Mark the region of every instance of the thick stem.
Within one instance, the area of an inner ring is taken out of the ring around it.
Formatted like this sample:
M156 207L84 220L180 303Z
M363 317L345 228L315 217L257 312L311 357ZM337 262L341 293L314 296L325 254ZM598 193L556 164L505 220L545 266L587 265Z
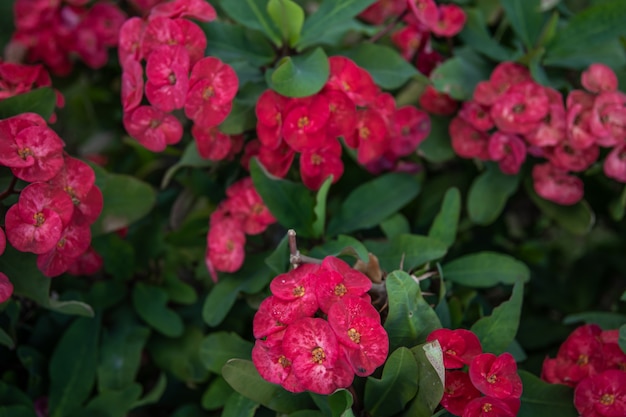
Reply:
M294 229L289 229L287 235L288 233L288 240L290 252L290 262L293 268L297 268L300 264L305 263L321 264L322 260L315 258L309 257L300 253L297 247L296 237L296 233Z

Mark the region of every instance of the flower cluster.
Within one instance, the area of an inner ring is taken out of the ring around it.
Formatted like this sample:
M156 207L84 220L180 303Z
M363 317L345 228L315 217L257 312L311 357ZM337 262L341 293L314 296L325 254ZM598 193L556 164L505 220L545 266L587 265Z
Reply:
M73 68L72 55L77 55L88 66L95 69L103 67L108 59L108 49L117 45L119 29L127 16L115 4L107 2L99 2L88 8L86 0L16 0L14 4L14 19L16 30L9 45L7 54L19 62L24 54L27 60L33 62L42 62L56 75L67 75Z
M210 229L207 236L207 247L205 261L208 269L214 281L217 281L217 272L233 272L239 269L243 263L245 255L244 247L246 240L246 234L255 235L264 232L268 226L276 222L274 218L255 189L251 178L247 177L238 181L230 186L226 191L227 198L221 202L217 209L211 214L210 223Z
M256 342L252 352L252 359L261 376L270 382L282 385L287 391L298 392L306 390L321 394L329 394L339 388L351 386L354 376L368 376L386 360L389 348L388 337L380 322L379 312L372 306L368 293L372 283L367 277L336 257L326 257L320 265L304 264L289 272L275 277L270 284L272 295L262 302L254 318L253 329Z
M618 342L619 330L602 330L599 326L591 324L578 327L570 335L560 347L556 358L548 358L543 362L542 377L546 382L564 384L575 388L574 399L575 406L582 417L590 417L619 416L626 415L626 354L620 348Z
M39 115L32 113L26 113L0 121L0 166L9 167L15 179L32 183L20 190L18 201L7 210L5 217L6 238L16 250L38 254L37 265L46 276L56 276L68 270L88 251L91 240L90 226L100 214L103 204L102 194L95 184L95 174L88 164L63 154L64 143ZM12 185L5 193L6 197L14 192Z
M257 155L268 171L277 176L284 177L292 164L296 152L300 152L300 170L303 183L311 189L318 189L329 175L333 175L333 181L337 181L343 173L343 164L341 160L342 147L336 138L343 137L347 146L357 150L357 160L369 169L377 170L378 165L393 166L400 157L411 154L430 132L430 120L426 114L411 106L396 108L394 97L382 92L375 84L370 74L346 57L334 56L329 58L330 76L322 90L315 95L303 98L286 98L268 89L261 95L256 105L258 145L252 141L245 152Z
M565 104L560 93L554 89L542 86L533 81L528 70L519 64L505 62L496 67L488 81L480 82L475 89L472 100L465 102L457 116L451 123L449 129L453 148L460 157L496 161L503 173L510 175L518 173L528 154L547 159L547 162L535 165L532 172L535 191L543 198L564 205L576 204L583 196L583 184L581 179L569 173L585 171L598 159L601 147L613 147L604 163L604 171L607 176L626 183L626 106L626 95L617 91L617 78L611 69L601 64L593 64L582 76L582 83L587 91L577 90L570 91Z
M241 148L241 138L233 138L218 131L217 126L229 115L238 87L238 79L235 71L216 57L204 57L207 41L206 36L201 28L186 17L206 22L216 19L216 12L210 4L202 0L174 0L154 6L146 19L135 17L128 19L120 29L118 54L123 71L121 96L124 114L123 122L128 133L146 148L155 152L163 151L167 145L177 144L182 138L183 127L179 119L171 113L175 110L184 109L184 114L194 123L191 131L201 156L216 160L224 158ZM148 103L141 105L144 94ZM145 82L142 61L145 61Z
M514 359L511 354L505 353L498 356L490 353L482 353L482 349L479 341L475 334L470 331L462 329L451 330L443 328L434 331L427 337L427 341L439 340L443 353L445 372L445 387L441 405L452 414L464 417L476 417L486 415L501 417L515 417L520 406L520 399L522 392L522 384L521 379L517 373L517 367ZM467 372L461 369L467 366Z

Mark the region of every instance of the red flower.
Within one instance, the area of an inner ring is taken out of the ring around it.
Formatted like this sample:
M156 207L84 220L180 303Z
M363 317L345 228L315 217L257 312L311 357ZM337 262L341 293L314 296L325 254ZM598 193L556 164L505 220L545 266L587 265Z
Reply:
M555 202L564 205L571 205L575 204L582 199L584 193L582 180L580 178L570 175L566 171L555 166L549 163L534 165L532 173L534 190L538 195L547 200Z
M602 93L595 99L591 113L589 124L592 134L601 140L603 145L610 144L616 144L626 140L626 94L616 91Z
M428 31L424 31L417 27L412 25L409 25L395 32L391 36L391 40L401 51L402 56L408 61L412 60L424 42L428 40L429 35Z
M170 18L162 17L157 17L150 20L145 28L142 39L141 48L141 57L148 58L150 53L159 46L168 45L184 45L185 39L182 29L178 23ZM136 23L127 30L129 30L128 36L135 34L137 30ZM119 44L122 44L121 39Z
M129 135L137 140L146 148L154 152L161 152L169 145L178 143L182 139L183 129L178 119L172 115L151 106L141 106L124 116L124 125Z
M597 375L588 377L582 380L577 386L574 395L574 404L579 413L583 416L620 417L626 415L626 372L615 370L607 370Z
M454 330L444 328L435 330L429 334L426 340L429 341L438 340L442 348L444 360L444 365L446 369L462 368L464 366L470 364L474 357L482 353L482 348L476 335L471 331L463 329L456 329Z
M257 119L257 134L259 139L264 146L270 149L275 149L281 144L282 138L282 128L283 120L291 100L271 90L266 90L260 96L257 101L255 108L255 112Z
M526 147L523 141L518 135L499 132L495 132L489 139L488 149L489 155L491 159L498 162L500 170L507 175L514 175L518 173L526 157Z
M252 350L252 360L260 375L269 382L280 384L289 391L295 393L304 391L304 387L292 373L292 360L285 355L282 345L282 339L285 332L283 331L268 336L266 340L257 340Z
M3 303L9 299L13 293L14 288L12 284L4 273L0 272L0 304Z
M60 189L41 182L31 184L22 190L18 202L8 209L6 214L5 223L6 234L9 241L15 248L21 251L39 254L50 251L58 241L66 224L70 221L73 210L73 204L68 195Z
M191 128L191 133L195 141L199 154L202 158L214 161L219 161L224 159L229 155L232 145L232 141L230 136L221 132L217 127L205 128L195 124Z
M489 138L486 133L476 129L459 117L455 117L449 124L449 132L451 139L451 144L453 149L457 155L463 158L478 158L482 160L489 160L488 146Z
M352 101L344 92L337 90L328 90L322 93L329 103L329 116L326 125L326 132L329 137L334 138L341 136L345 138L351 136L357 124L357 112L355 104Z
M433 33L439 36L450 37L454 36L462 30L466 20L466 15L462 8L453 4L439 5L438 17L437 21L429 26Z
M91 234L89 226L77 224L76 222L71 222L64 229L56 245L48 252L41 254L37 257L37 267L48 277L52 277L57 276L67 271L77 258L87 250L91 241Z
M381 114L377 110L370 108L357 111L357 125L352 138L346 138L346 144L351 147L357 147L357 158L359 163L364 165L381 157L388 148L389 144L387 140L388 136L388 132L387 125Z
M364 11L359 14L359 18L367 22L377 25L381 24L388 18L394 16L398 16L407 8L406 0L380 0L367 7Z
M271 224L277 222L255 189L251 178L247 177L235 183L228 188L226 192L228 199L225 206L228 210L231 216L239 220L244 233L253 235L261 233Z
M330 104L324 95L318 94L311 98L305 99L296 99L292 100L290 108L287 113L282 126L282 135L285 141L296 151L301 152L306 149L314 149L322 146L327 139L325 127L330 115Z
M119 33L118 55L120 63L123 67L128 60L139 62L144 56L141 49L145 30L147 25L144 20L138 17L130 17L121 27Z
M569 103L567 107L566 119L567 139L572 148L584 150L597 143L606 146L611 146L614 144L613 139L609 137L609 142L605 143L591 132L590 122L592 117L591 107L587 107L584 103L575 103L570 106ZM568 98L568 104L570 101L568 96Z
M545 154L547 157L554 166L568 171L581 172L590 167L599 157L599 148L597 145L593 145L585 149L575 149L568 141L562 141Z
M458 114L462 119L468 123L474 128L480 131L488 131L494 127L494 123L489 112L489 108L473 100L471 100L463 103L462 107Z
M461 416L469 402L476 398L481 397L481 394L472 383L468 374L462 371L449 371L447 370L445 374L445 384L443 396L441 400L441 405L451 413L457 416Z
M333 56L329 58L330 70L329 78L324 88L326 90L336 90L343 91L358 106L365 106L373 102L379 90L368 72L358 66L351 60L342 56Z
M527 68L519 64L511 62L503 62L496 67L492 73L489 80L481 82L477 85L473 95L474 100L481 104L488 106L492 105L513 86L524 81L531 81L532 78Z
M346 354L347 359L356 375L361 376L368 376L384 363L387 357L389 348L388 335L380 323L379 314L370 302L356 296L347 296L334 303L328 311L328 320Z
M549 99L543 87L531 81L524 81L509 88L506 93L499 98L494 104L490 111L491 116L494 122L499 129L504 132L526 134L538 128L542 119L548 114L549 108Z
M320 394L327 395L339 388L345 388L351 385L354 375L344 358L335 334L327 321L319 318L302 318L287 327L283 340L283 348L287 357L292 358L292 371L305 389Z
M131 111L138 107L142 101L144 88L143 69L142 65L137 61L131 58L129 58L123 65L121 92L121 98L124 112L126 113Z
M94 274L101 269L103 264L103 260L101 256L90 246L87 251L78 257L68 268L66 272L74 275L81 275L90 276Z
M463 413L462 417L515 417L520 406L520 401L518 398L505 400L487 396L485 397L480 397L473 400L467 405Z
M428 115L412 106L405 106L396 110L393 114L391 123L392 129L392 135L390 139L390 151L397 157L407 156L413 153L421 143L429 135L431 126L430 119Z
M319 306L315 290L319 282L318 275L320 266L312 264L304 264L289 272L278 275L270 282L270 290L274 296L284 301L290 302L294 309L300 311L303 316L312 317L317 310Z
M603 167L604 172L607 177L612 178L622 183L626 183L626 143L621 143L612 149L610 153L607 156L604 162Z
M559 93L547 88L547 92L555 92L558 96L558 100L554 100L550 99L548 114L542 119L537 129L525 135L525 138L530 145L542 147L549 146L553 146L565 140L567 135L566 130L567 125L565 108ZM549 98L553 97L553 93L548 93Z
M343 174L344 168L341 158L342 147L336 139L327 140L324 146L312 149L303 150L300 159L300 170L302 182L309 188L313 190L318 190L326 179L331 175L333 176L333 183L337 182Z
M408 2L410 9L419 22L428 28L432 30L432 27L436 25L439 15L439 11L436 4L434 0L409 0Z
M362 273L352 268L345 262L335 257L329 256L322 261L322 265L318 273L320 277L315 287L320 308L323 312L328 312L331 306L335 303L339 301L345 296L354 296L359 297L367 293L371 287L371 281Z
M505 353L499 356L489 353L484 353L475 357L470 364L469 371L470 378L475 387L485 395L501 399L510 398L519 398L522 393L522 384L521 379L517 373L517 367L513 356L509 353Z
M292 148L283 141L277 149L271 149L264 146L260 146L258 153L258 160L267 170L271 174L280 178L285 177L293 161L295 154Z
M189 54L190 62L192 66L203 58L206 50L207 44L206 35L198 25L186 19L177 19L175 20L182 30L183 36L183 45ZM203 4L210 6L207 2Z
M420 107L430 114L446 116L454 114L459 104L447 94L437 90L431 85L427 85L419 100Z
M164 112L170 112L176 109L182 108L185 104L187 94L189 87L189 81L188 77L189 69L189 55L187 51L184 47L177 45L164 45L155 48L147 58L146 71L147 81L145 85L145 91L148 101L156 108Z
M174 0L155 5L151 10L149 18L151 19L162 16L171 18L188 17L204 22L208 22L216 19L217 16L214 8L210 4L203 0Z
M581 78L581 83L585 89L592 93L598 93L616 91L618 86L618 80L616 75L612 69L604 64L597 63L589 66L587 70L582 73Z
M296 307L303 307L307 308L308 306L304 304L295 304L290 301L286 301L272 295L265 299L260 305L253 319L253 333L256 339L268 337L268 336L285 330L287 326L302 318L311 316L308 311Z
M205 261L214 281L217 281L217 276L215 271L230 272L234 272L238 270L243 263L245 255L244 247L245 243L245 236L238 220L227 217L221 219L217 222L211 221L211 226L207 238L207 249L205 257Z

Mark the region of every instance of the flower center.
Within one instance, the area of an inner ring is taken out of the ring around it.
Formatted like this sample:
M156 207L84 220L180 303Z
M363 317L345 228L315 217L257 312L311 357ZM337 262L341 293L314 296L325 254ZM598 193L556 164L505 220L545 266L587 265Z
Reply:
M292 294L296 297L300 297L304 296L305 292L305 288L303 286L299 285L293 289Z
M316 154L313 154L311 157L311 163L314 165L319 165L322 163L323 159L320 155Z
M176 76L173 72L171 73L170 73L168 77L168 82L169 80L170 85L175 85L176 83Z
M346 294L347 293L347 289L343 283L339 283L341 284L336 285L334 289L334 294L337 296L342 296Z
M577 364L579 366L583 366L587 365L589 361L589 357L586 355L582 354L578 357Z
M349 338L355 343L359 344L360 342L361 336L359 332L355 329L354 328L350 328L347 333L348 333Z
M456 351L452 349L447 349L445 353L452 356L456 356L457 355Z
M313 362L314 362L318 364L322 364L326 358L325 352L322 348L318 346L312 350L312 356Z
M203 90L202 97L205 101L214 95L214 89L212 86L208 86Z
M19 149L18 151L18 155L24 160L26 160L28 156L32 156L33 154L30 148L26 147L22 149Z
M482 407L483 412L491 412L493 407L491 403L485 403Z
M362 139L368 139L368 136L369 138L371 132L370 131L366 126L359 128L359 135L361 138Z
M603 394L600 401L604 406L609 406L613 404L615 399L615 395L611 394Z
M494 374L492 374L487 377L487 381L491 384L492 384L496 383L498 379L496 375Z
M45 221L45 217L42 212L39 212L35 214L34 213L33 218L35 222L34 226L37 227L39 227L43 225Z
M301 129L309 125L309 120L307 116L304 116L299 119L297 124L299 129Z
M523 113L525 109L525 105L520 103L520 104L515 105L512 109L513 112L517 114Z
M282 355L278 358L277 362L284 368L291 366L291 363L289 359L288 359L283 355Z

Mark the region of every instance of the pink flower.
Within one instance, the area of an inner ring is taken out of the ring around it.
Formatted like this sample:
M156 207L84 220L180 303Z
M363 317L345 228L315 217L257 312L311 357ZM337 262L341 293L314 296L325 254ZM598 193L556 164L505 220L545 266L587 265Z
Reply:
M581 83L585 89L592 93L598 93L616 91L618 86L618 80L616 75L612 69L604 64L597 63L589 66L587 70L582 73L581 78Z
M312 149L303 150L300 159L300 170L302 182L309 188L313 190L318 190L326 179L331 175L333 176L333 183L337 182L343 174L344 168L341 158L342 148L337 140L332 139L325 142L323 146Z
M534 165L532 173L534 190L538 195L547 200L555 202L564 205L571 205L575 204L582 199L584 193L583 188L583 183L580 178L570 175L566 171L555 166L549 163Z
M9 299L13 293L14 287L5 274L0 272L0 304L3 303Z
M599 374L585 378L577 385L574 395L574 404L579 413L584 416L588 416L617 417L626 415L626 372L618 370L607 370Z
M225 217L216 222L211 221L211 226L207 238L207 249L205 257L205 261L214 281L218 281L215 271L230 272L234 272L238 270L243 263L245 255L244 247L245 243L245 235L242 229L239 221L229 217Z
M420 107L430 114L446 116L454 114L458 107L458 102L451 98L448 94L438 91L431 85L427 85L419 100Z
M543 87L531 81L524 81L510 87L507 92L497 99L490 111L491 116L496 126L502 131L508 133L517 133L524 134L529 133L538 128L543 118L548 114L549 108L549 99Z
M621 143L613 148L606 158L603 165L603 170L606 176L626 184L626 143Z
M475 334L469 330L459 329L454 330L444 328L435 330L429 334L426 340L429 341L438 340L443 351L444 365L446 369L450 369L461 368L466 365L469 365L476 356L482 353L482 348L480 342Z
M187 51L184 47L177 45L163 45L154 49L147 59L146 69L147 81L145 85L145 91L148 101L156 108L164 112L170 112L176 109L182 108L185 104L187 94L189 87L189 55Z
M208 22L216 19L217 16L214 8L210 4L203 0L174 0L155 5L151 10L149 18L153 19L160 16L170 18L189 17L204 22Z
M487 396L485 397L478 397L469 402L464 411L462 417L514 417L516 416L520 406L520 401L518 398L508 399L500 399Z
M451 144L453 149L457 155L463 158L478 158L482 160L489 160L488 146L489 138L485 132L479 131L459 117L455 117L449 124L449 132L451 139Z
M489 353L484 353L475 357L470 364L469 371L470 378L475 387L483 393L488 396L500 399L513 398L519 398L522 393L522 384L521 379L517 373L517 367L513 356L509 353L504 353L499 356Z
M445 374L445 384L443 396L441 400L441 405L451 413L457 416L461 416L467 406L472 400L481 396L481 394L472 383L468 374L463 371L449 371L447 370Z
M0 227L0 254L1 256L4 252L6 248L6 236L4 231L5 230Z
M144 89L143 68L141 64L130 57L123 65L121 92L121 97L123 110L126 114L138 107L142 101Z
M124 116L124 125L129 135L137 140L146 148L154 152L161 152L169 145L176 144L182 139L183 129L181 124L177 118L152 106L141 106Z
M318 265L310 264L304 264L289 272L278 275L270 282L270 290L274 296L284 301L290 302L295 310L301 311L304 316L311 317L318 310L319 306L315 290L319 283L318 274L320 269Z
M501 171L508 175L514 175L518 173L526 157L526 147L522 139L518 135L503 133L498 131L490 136L488 147L489 156L493 160L498 162Z
M324 312L328 312L332 305L347 296L353 296L360 297L366 294L370 289L372 284L369 278L359 271L352 268L346 263L338 258L331 256L327 256L322 262L321 268L318 273L320 277L316 284L315 289L320 308Z
M257 340L252 351L252 360L260 375L269 382L282 385L287 390L294 393L301 392L305 390L301 383L294 375L292 371L292 360L285 355L281 340L286 332L282 331L268 336L265 340Z
M425 113L412 106L405 106L398 109L393 113L391 125L392 129L390 140L390 149L393 154L398 157L406 156L415 152L418 147L426 138L429 134L431 129L430 117Z
M328 90L336 90L343 91L358 106L365 106L373 102L379 90L368 72L355 64L352 60L342 56L333 56L329 58L330 70L330 74L323 91Z
M293 99L290 108L286 114L282 127L282 135L284 139L295 151L300 152L306 149L312 149L322 147L326 141L326 124L330 115L330 104L324 95L318 94L311 98L305 99Z

